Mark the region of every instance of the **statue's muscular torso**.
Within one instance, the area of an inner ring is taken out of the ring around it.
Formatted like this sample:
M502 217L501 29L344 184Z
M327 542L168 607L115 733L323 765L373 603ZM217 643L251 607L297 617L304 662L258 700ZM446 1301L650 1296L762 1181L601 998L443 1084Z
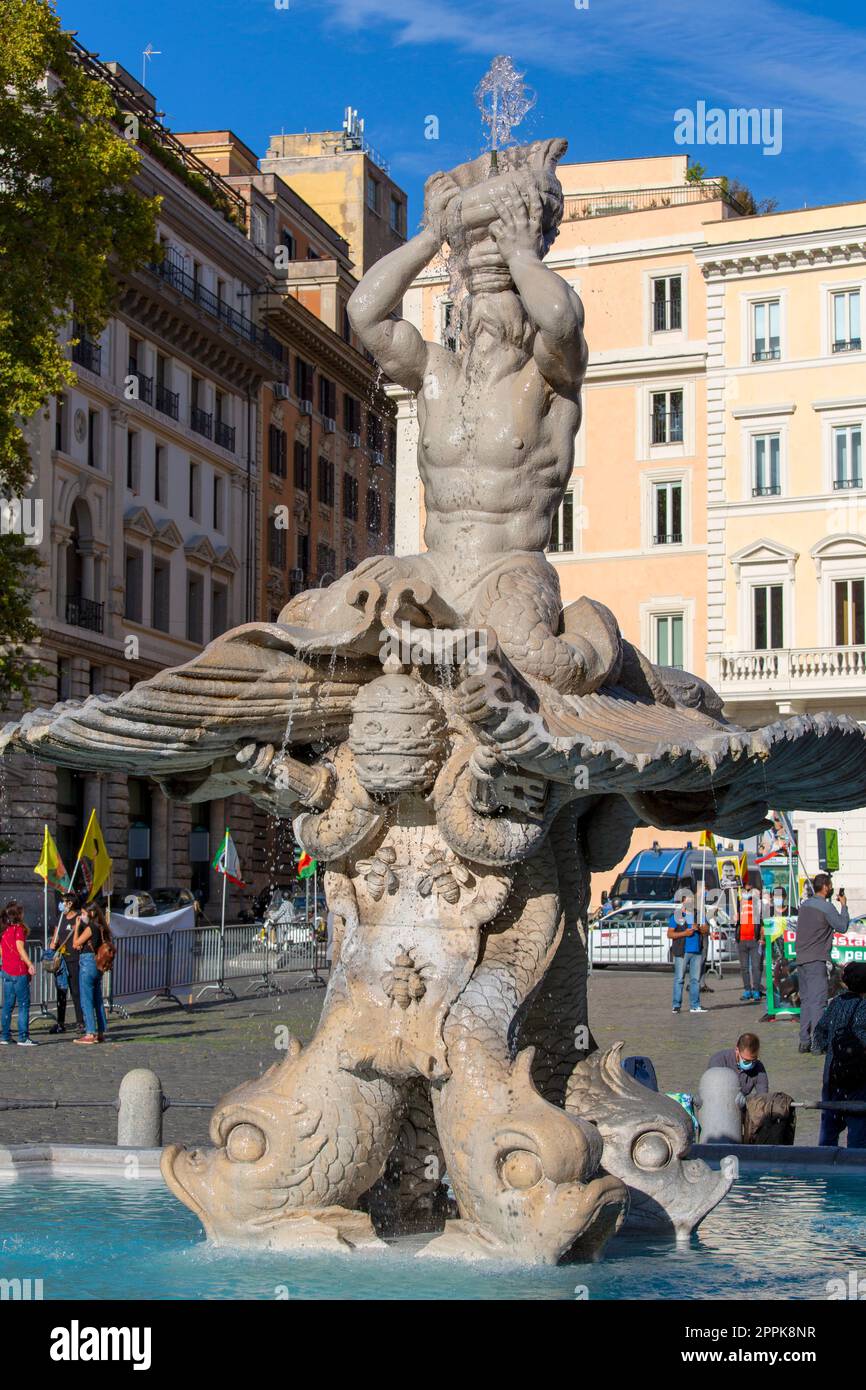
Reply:
M559 505L572 472L575 438L580 422L580 395L560 396L543 378L534 360L498 344L496 351L455 354L430 344L423 387L418 396L418 464L425 491L427 548L458 569L474 568L479 555L493 555L516 550L542 550L548 543L552 516Z

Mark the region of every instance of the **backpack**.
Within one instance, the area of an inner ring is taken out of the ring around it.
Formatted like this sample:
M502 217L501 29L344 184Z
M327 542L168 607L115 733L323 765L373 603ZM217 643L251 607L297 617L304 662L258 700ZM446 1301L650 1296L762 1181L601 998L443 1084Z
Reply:
M105 973L110 970L116 956L116 948L110 934L107 929L100 928L100 943L95 952L95 957L97 968L100 973Z
M832 1036L829 1080L832 1090L845 1092L857 1090L866 1085L866 1049L853 1028L853 1021L861 1003L860 999L849 1001L852 1005L841 1027Z

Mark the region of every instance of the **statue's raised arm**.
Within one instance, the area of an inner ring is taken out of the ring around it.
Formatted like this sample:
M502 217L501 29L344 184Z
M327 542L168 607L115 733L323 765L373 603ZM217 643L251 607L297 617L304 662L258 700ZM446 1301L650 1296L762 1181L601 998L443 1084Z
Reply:
M358 336L392 380L415 392L421 389L430 350L436 346L427 343L415 327L406 320L392 317L393 312L416 277L442 249L448 207L459 195L459 187L451 175L439 173L428 179L425 189L425 218L422 230L404 245L377 262L367 273L350 298L347 308L350 320Z

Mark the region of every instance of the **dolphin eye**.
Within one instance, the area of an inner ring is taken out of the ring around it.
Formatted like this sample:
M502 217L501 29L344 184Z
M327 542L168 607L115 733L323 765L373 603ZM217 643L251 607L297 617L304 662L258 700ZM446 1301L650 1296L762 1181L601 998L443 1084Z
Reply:
M226 1139L226 1149L228 1157L234 1162L255 1162L263 1156L267 1147L266 1137L261 1129L254 1125L247 1123L239 1123L232 1128Z
M543 1176L542 1164L537 1154L525 1149L514 1149L506 1155L500 1164L500 1175L505 1184L512 1189L526 1190L535 1186Z
M644 1133L637 1138L632 1149L632 1158L637 1167L646 1170L657 1170L666 1166L671 1160L673 1156L673 1150L669 1141L663 1133L651 1131Z

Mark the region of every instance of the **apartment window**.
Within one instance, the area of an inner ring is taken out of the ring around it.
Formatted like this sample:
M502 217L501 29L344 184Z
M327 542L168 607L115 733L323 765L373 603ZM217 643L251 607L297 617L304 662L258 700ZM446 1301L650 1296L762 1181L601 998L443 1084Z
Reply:
M382 453L384 448L384 427L380 418L368 410L367 417L367 448L376 453Z
M164 506L167 502L167 486L166 457L167 453L166 446L156 443L154 453L154 501Z
M284 227L281 233L280 244L287 249L289 261L293 261L297 258L297 254L295 237L288 229Z
M141 552L133 549L127 549L124 558L124 617L133 622L142 623L143 578L143 558Z
M345 519L353 521L357 520L358 514L358 500L359 492L357 478L347 473L343 476L343 515Z
M776 433L752 436L752 495L756 497L779 495L781 491L780 472L780 435Z
M342 337L347 343L351 343L352 332L351 328L351 324L348 313L347 305L344 304L342 310Z
M318 460L318 499L321 504L330 507L334 505L335 485L335 473L333 461L321 455Z
M192 642L201 645L203 641L203 607L204 587L202 577L194 574L189 574L187 580L187 639Z
M653 512L654 524L653 541L655 545L668 545L681 544L683 539L682 514L682 496L683 490L681 482L667 482L653 484Z
M781 354L780 347L780 300L768 300L754 303L752 307L752 361L756 362L779 359Z
M684 664L684 616L681 612L680 613L658 614L654 616L655 660L658 665L682 669Z
M456 352L459 345L459 318L453 301L447 299L441 303L442 342L444 347L450 351Z
M287 441L285 432L272 423L269 427L268 440L268 460L269 472L274 476L282 478L287 477Z
M359 400L347 393L344 396L344 427L347 433L360 435L361 425L361 406Z
M833 483L834 491L861 487L863 483L862 462L862 428L860 424L834 428L833 433L833 454L834 470Z
M366 181L366 194L367 204L370 209L378 213L380 209L380 183L373 175L368 173Z
M779 584L755 586L752 591L753 643L754 650L774 650L782 648L784 644L783 597L783 586Z
M188 473L188 515L198 521L200 513L200 469L198 463L190 462Z
M861 348L860 310L860 290L852 290L832 294L832 319L833 323L832 352L857 351Z
M67 398L63 393L55 398L55 439L54 446L56 451L66 452L68 405Z
M137 431L127 430L126 462L126 488L134 494L138 494L140 490L139 461L139 451L140 437Z
M268 560L271 565L284 569L286 565L287 554L286 529L276 525L276 517L272 516L270 520L268 542Z
M152 579L152 612L151 627L161 631L168 632L170 627L170 565L168 559L155 559L153 564Z
M864 579L835 580L833 587L834 602L835 641L837 645L866 645L866 604L864 604Z
M98 411L90 410L88 414L87 457L87 464L96 470L99 466L100 442L99 436L100 432L100 419Z
M72 664L70 659L65 657L58 657L57 664L56 697L58 702L70 699L72 692Z
M319 408L321 415L333 420L336 416L336 384L324 376L320 375L319 380Z
M104 668L90 664L88 674L88 690L91 695L103 693L104 687Z
M311 485L311 461L310 448L297 440L294 445L294 487L300 490L309 492Z
M336 552L325 543L319 543L317 547L317 578L321 587L323 579L333 580L336 576Z
M296 394L298 399L313 402L314 367L308 363L298 356L295 363Z
M677 443L683 443L683 419L684 393L681 389L652 393L651 432L651 441L653 445Z
M652 304L653 322L653 332L679 330L682 326L682 277L678 275L673 275L653 279L653 300Z
M211 641L227 630L228 622L228 591L225 585L214 584L211 597Z
M390 209L389 219L391 228L394 232L400 235L404 235L404 206L401 200L391 194L389 207Z
M296 545L297 567L305 578L308 576L310 567L310 541L309 534L305 532L299 532L297 536Z
M220 475L215 474L213 478L212 511L212 526L214 531L223 532L223 520L224 510L223 506L224 480Z
M366 495L366 519L367 531L378 535L381 531L381 499L379 494L374 488L368 488Z
M319 253L313 248L309 246L307 253L307 261L314 261L320 258Z
M550 542L548 548L549 552L571 553L574 549L574 500L573 493L570 489L564 494L561 504L555 513L552 521Z
M267 241L267 220L266 216L262 210L258 208L253 208L251 214L251 224L252 238L255 245L260 248L264 248Z

